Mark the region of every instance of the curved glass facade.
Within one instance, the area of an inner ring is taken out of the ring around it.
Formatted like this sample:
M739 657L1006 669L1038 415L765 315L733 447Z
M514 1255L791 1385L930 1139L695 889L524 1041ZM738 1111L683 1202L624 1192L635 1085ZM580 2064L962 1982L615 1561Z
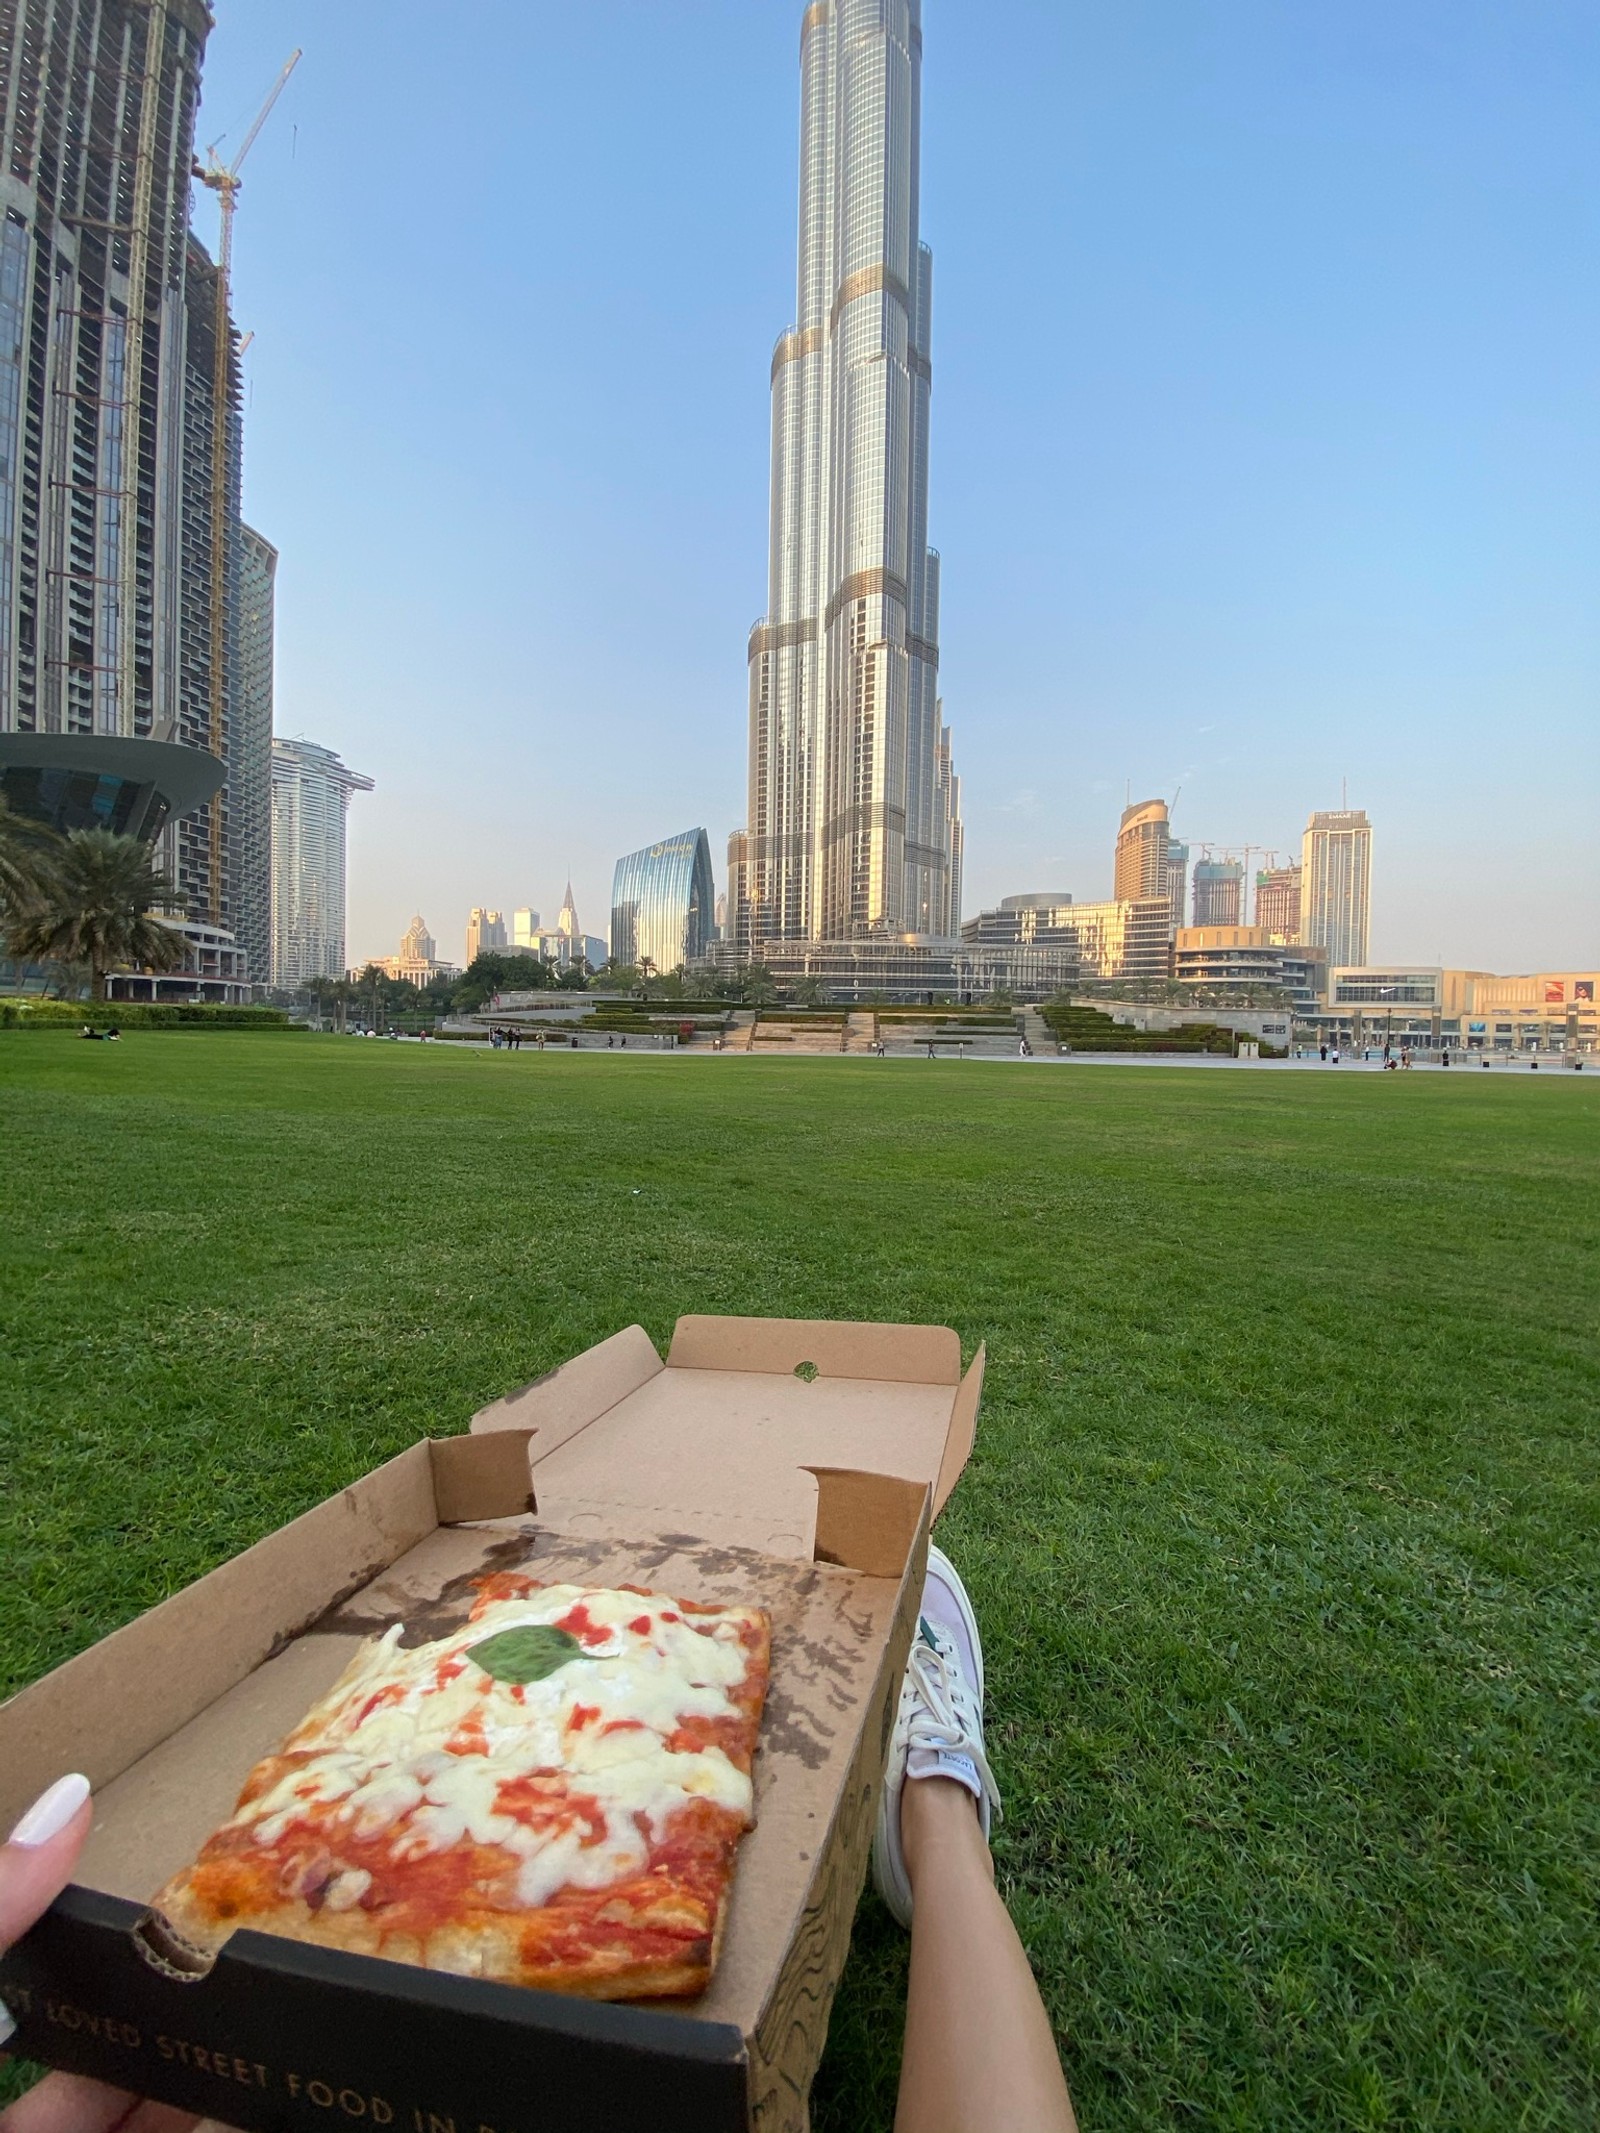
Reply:
M611 924L611 954L618 963L641 966L647 961L661 973L706 959L714 932L714 888L708 839L704 828L690 830L621 858L615 868Z

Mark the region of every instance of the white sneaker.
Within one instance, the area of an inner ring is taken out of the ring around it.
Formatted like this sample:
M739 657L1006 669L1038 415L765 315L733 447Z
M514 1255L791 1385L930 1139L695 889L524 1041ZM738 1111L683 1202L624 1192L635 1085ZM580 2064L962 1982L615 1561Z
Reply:
M912 1892L901 1843L900 1806L904 1784L935 1776L953 1779L973 1793L985 1840L1000 1809L999 1793L984 1750L982 1711L984 1678L981 1643L974 1611L960 1576L940 1548L930 1545L926 1584L893 1732L872 1851L874 1885L899 1924L909 1928L912 1915Z

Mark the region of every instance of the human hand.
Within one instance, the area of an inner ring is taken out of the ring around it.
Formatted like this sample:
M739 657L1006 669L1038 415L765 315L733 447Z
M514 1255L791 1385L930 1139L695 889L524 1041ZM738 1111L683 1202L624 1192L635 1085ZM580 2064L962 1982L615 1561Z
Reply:
M0 1953L21 1937L65 1887L93 1822L89 1781L74 1773L58 1780L27 1810L0 1851ZM0 2133L185 2133L197 2123L195 2115L148 2101L80 2075L52 2073L0 2115ZM15 2030L14 2020L0 2003L0 2055Z

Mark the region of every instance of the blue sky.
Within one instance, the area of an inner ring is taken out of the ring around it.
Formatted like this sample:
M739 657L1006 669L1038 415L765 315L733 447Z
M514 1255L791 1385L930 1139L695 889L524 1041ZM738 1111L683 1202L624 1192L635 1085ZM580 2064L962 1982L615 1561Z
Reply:
M1308 810L1348 797L1375 820L1374 956L1510 970L1600 963L1600 599L1599 8L1581 0L926 0L923 234L936 252L932 536L944 555L942 682L966 794L969 912L1015 889L1106 895L1123 792L1174 795L1184 836L1295 853ZM246 513L280 547L278 729L332 744L378 785L353 803L349 953L391 952L415 909L455 957L471 904L556 906L570 869L585 926L604 931L614 857L691 824L709 828L721 886L726 833L744 819L746 632L765 602L769 348L792 314L799 0L481 0L446 17L420 0L217 0L199 137L236 143L290 48L306 53L244 170L234 279L247 368Z

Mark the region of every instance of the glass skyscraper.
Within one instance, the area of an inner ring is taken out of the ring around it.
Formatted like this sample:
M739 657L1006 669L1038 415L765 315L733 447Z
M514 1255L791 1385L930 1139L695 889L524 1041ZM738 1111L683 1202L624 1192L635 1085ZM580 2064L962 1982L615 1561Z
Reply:
M316 977L339 978L345 975L346 817L350 793L373 790L373 780L349 770L333 751L307 740L273 739L271 746L272 978L273 986L291 990Z
M618 964L641 966L647 961L662 974L706 959L714 932L714 888L708 839L704 829L693 829L621 858L615 868L611 921L611 955Z
M733 839L729 930L738 951L759 953L763 941L841 940L876 934L954 934L959 923L959 794L938 695L939 558L927 541L932 260L919 238L921 0L812 0L803 17L797 321L779 339L772 360L772 475L768 611L749 638L750 752L747 829Z

